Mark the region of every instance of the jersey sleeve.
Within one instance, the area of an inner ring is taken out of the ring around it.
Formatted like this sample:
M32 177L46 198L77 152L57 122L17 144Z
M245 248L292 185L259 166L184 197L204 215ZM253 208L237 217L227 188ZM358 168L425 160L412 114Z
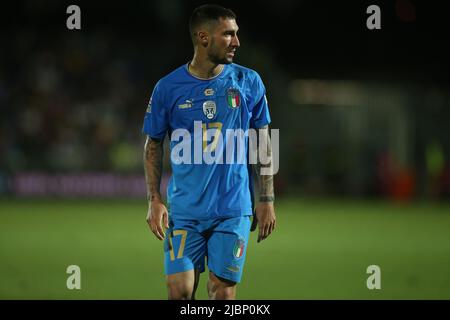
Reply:
M164 97L164 95L160 81L155 86L149 101L144 120L143 128L142 132L150 136L151 138L160 139L164 138L168 130L169 126L169 122L167 106Z
M250 121L250 127L257 129L269 124L271 121L266 94L265 87L260 76L255 71L255 79L252 88L252 95L253 99L251 109L252 115Z

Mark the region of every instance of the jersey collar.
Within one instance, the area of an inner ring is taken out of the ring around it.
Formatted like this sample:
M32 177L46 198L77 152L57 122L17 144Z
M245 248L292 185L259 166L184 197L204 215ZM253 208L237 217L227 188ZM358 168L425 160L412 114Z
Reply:
M198 77L192 74L189 70L188 66L191 61L188 61L185 66L185 69L188 75L198 80L207 81L213 80L218 78L219 77L223 74L224 74L225 69L227 66L225 63L224 66L220 72L216 75L214 77L208 78L204 78Z

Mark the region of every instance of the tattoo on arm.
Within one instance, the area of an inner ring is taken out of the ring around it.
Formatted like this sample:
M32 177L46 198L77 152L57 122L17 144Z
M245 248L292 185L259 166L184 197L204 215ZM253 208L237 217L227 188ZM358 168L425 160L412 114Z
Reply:
M270 168L272 164L272 151L268 125L258 129L257 140L258 152L266 152L269 161L266 165L261 163L259 157L256 164L252 164L253 171L259 183L259 202L273 202L275 198L274 193L273 178L273 174L267 175L261 175L261 168ZM261 135L265 141L265 145L261 150Z
M163 151L163 145L164 139L153 139L148 136L147 137L144 148L144 158L143 156L145 174L147 189L147 198L149 202L155 199L161 199L160 189L160 185L162 173Z

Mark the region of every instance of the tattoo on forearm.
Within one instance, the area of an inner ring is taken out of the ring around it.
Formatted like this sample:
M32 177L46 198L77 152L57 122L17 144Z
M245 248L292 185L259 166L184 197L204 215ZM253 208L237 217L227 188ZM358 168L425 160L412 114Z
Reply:
M145 143L144 152L144 166L147 189L147 199L150 201L156 199L161 199L160 189L160 185L162 173L163 149L163 139L159 140L153 139L148 136Z
M256 164L252 165L253 171L258 180L259 184L259 195L260 193L259 202L273 202L275 197L274 194L273 175L261 175L261 168L270 168L272 164L272 151L270 138L268 126L264 126L263 128L259 129L258 135L258 150L263 152L267 152L267 156L269 160L270 160L268 164L262 164L259 159ZM260 150L260 139L259 135L261 133L265 138L267 142L267 147L262 148L266 150Z

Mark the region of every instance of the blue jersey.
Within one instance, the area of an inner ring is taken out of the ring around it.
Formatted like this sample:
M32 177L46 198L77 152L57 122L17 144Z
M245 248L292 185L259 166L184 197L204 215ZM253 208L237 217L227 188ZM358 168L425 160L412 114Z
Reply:
M168 187L167 196L170 215L175 218L196 219L208 219L220 217L234 217L252 214L251 178L248 164L237 160L238 155L233 155L232 160L228 154L228 145L236 136L228 136L228 132L235 132L239 129L246 133L251 128L260 128L270 123L270 118L264 85L260 77L255 71L236 64L226 64L221 72L213 78L207 79L198 78L190 74L186 64L159 80L153 91L144 120L143 132L155 139L163 139L168 133L170 141L172 175ZM216 157L214 162L206 161L202 158L202 153L216 156L222 153L222 158ZM248 158L248 139L244 139L244 153Z

